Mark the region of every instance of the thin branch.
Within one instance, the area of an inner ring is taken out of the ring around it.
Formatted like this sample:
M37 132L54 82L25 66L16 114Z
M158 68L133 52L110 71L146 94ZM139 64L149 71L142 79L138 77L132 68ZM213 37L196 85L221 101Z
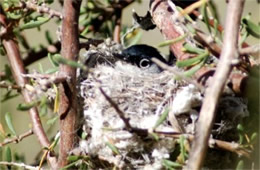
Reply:
M107 95L101 87L99 88L101 92L106 99L114 109L115 109L119 116L121 118L125 125L127 130L130 131L132 131L132 128L129 122L129 119L125 117L123 111L121 111L117 104Z
M33 130L30 130L18 136L11 138L5 139L4 142L0 143L0 147L4 147L2 146L12 143L18 143L23 140L23 139L32 135L33 134Z
M31 170L40 170L39 167L35 167L33 166L27 165L23 163L9 162L2 161L1 160L0 165L12 166L16 166L17 167L26 169Z
M249 47L243 48L239 50L239 54L243 56L244 55L252 55L257 56L258 55L259 57L260 53L260 45L258 44L250 46Z
M244 0L231 0L228 5L226 22L223 49L221 53L221 57L214 76L212 81L209 87L206 92L203 104L201 109L199 118L197 124L195 134L195 139L192 144L192 146L187 165L184 169L193 169L198 170L202 167L207 150L207 145L215 116L216 107L221 94L225 84L228 78L232 68L232 60L238 57L238 40L240 21L241 16L243 9L244 4Z
M48 47L43 49L38 52L33 52L35 51L30 52L23 60L25 66L27 66L47 56L49 52L52 53L55 51L57 52L60 51L61 47L61 43L58 41L54 43L53 44L48 46ZM55 49L55 50L52 49L56 48Z
M36 11L40 13L45 13L49 15L50 17L54 17L53 16L60 18L58 19L62 19L62 14L59 12L54 10L49 7L48 8L45 4L43 5L37 5L36 3L29 1L20 1L20 5L19 6L11 7L5 10L8 11L12 11L16 10L25 9L25 8L31 10Z
M12 85L5 83L7 82L1 81L0 84L0 88L12 89L16 90L20 90L22 88L20 86L13 84L14 85L10 84Z
M76 68L72 68L71 66L60 64L60 73L68 77L69 81L68 80L59 86L60 101L59 105L60 127L60 143L59 154L58 167L61 168L65 166L68 162L67 157L69 153L74 147L78 141L77 135L78 123L78 104L77 100L76 79ZM62 28L61 55L66 59L74 61L78 60L79 51L80 47L79 46L79 34L78 23L80 10L81 0L65 0L63 7L63 13Z
M29 84L29 80L23 77L24 76L21 75L26 73L21 56L16 39L13 33L11 31L10 33L3 36L2 39L3 45L7 54L10 66L11 66L12 74L15 80L17 85L23 87L26 85L24 84ZM44 147L48 147L50 143L48 139L42 126L41 121L39 117L38 111L36 107L32 107L29 111L33 127L33 131L34 133L37 137L43 148ZM29 103L33 100L32 99L28 90L23 88L22 92L25 102ZM48 155L48 160L52 168L56 168L56 158L51 156L52 155ZM5 14L1 12L3 12L0 5L0 17L5 18ZM4 25L8 25L7 20L2 20L5 22L0 24Z
M211 148L217 148L232 152L233 152L239 155L244 156L248 158L250 157L249 152L248 150L244 149L241 145L237 143L224 141L216 139L210 138L207 146ZM194 141L194 135L188 134L178 133L164 132L158 131L153 132L159 135L166 137L179 138L181 136L185 136L190 142Z

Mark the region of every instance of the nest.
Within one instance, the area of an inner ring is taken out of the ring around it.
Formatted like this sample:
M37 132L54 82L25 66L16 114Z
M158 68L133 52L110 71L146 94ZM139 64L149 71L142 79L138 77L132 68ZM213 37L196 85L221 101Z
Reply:
M85 154L98 159L94 160L105 161L120 168L139 169L162 169L164 160L169 159L175 151L178 141L170 137L165 136L157 138L153 136L153 132L194 134L195 125L198 118L201 104L203 99L203 95L195 86L180 80L175 80L174 76L171 72L165 71L158 73L148 73L142 69L113 57L113 54L122 50L121 46L111 41L106 41L96 47L92 46L83 56L83 62L87 64L91 69L87 71L78 70L78 80L79 100L83 117L81 129L87 134L86 138L81 140L79 145L71 154L75 154L75 150L80 150L81 154ZM238 137L236 131L236 127L241 118L248 116L247 104L245 100L239 97L235 97L231 92L222 97L217 112L217 117L212 132L212 137L229 141L236 141ZM126 125L126 120L132 128L149 131L147 136L142 136L128 129ZM31 75L26 76L34 78L36 87L42 87L42 78ZM36 88L38 97L46 93L46 89L40 88ZM52 89L48 89L48 97L53 100L56 94ZM169 115L158 124L165 112ZM98 162L94 168L104 168ZM109 96L110 102L105 96ZM120 112L115 107L119 108ZM216 162L220 161L213 159ZM219 156L220 159L224 157Z
M84 119L83 130L88 134L87 139L80 142L80 148L87 154L106 161L120 168L151 169L163 169L163 159L169 159L176 146L176 142L173 138L165 137L155 140L151 137L141 137L126 129L126 124L111 102L110 103L104 95L105 93L123 113L125 117L133 128L145 129L151 132L155 130L160 132L171 133L177 132L194 134L195 123L198 117L198 112L203 98L201 92L195 87L182 81L176 81L173 74L167 71L156 74L147 73L143 70L130 64L115 59L111 60L113 52L111 45L105 43L86 53L85 57L91 57L93 67L93 57L96 62L93 70L85 74L80 73L81 81L79 82L80 92L80 96L83 108ZM236 116L232 115L224 120L221 119L214 132L220 136L230 130L223 126L223 122L232 124L231 129L235 127L234 119L243 117L248 114L246 104L238 98L232 97L222 99L226 105L230 101L237 104L233 109L237 109ZM159 126L155 126L166 110L168 111L168 116ZM225 114L227 107L222 107L220 113ZM103 47L108 45L108 49ZM232 108L229 107L229 113ZM241 101L236 103L235 101Z

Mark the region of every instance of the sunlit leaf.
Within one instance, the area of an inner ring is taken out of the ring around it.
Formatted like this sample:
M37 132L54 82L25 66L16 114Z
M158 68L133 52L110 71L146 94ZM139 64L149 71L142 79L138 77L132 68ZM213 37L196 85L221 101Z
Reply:
M59 99L60 95L59 97L59 91L56 85L54 84L53 83L53 87L56 94L54 104L54 108L53 112L56 113L58 113L60 101Z
M257 25L253 23L253 22L248 19L244 18L243 20L242 18L242 21L245 25L246 26L246 30L247 30L249 34L257 38L260 38L260 25Z
M189 53L200 54L207 52L206 51L206 50L196 47L195 47L188 43L185 43L184 42L182 51Z
M184 67L192 66L193 65L199 63L199 62L207 57L208 57L209 53L207 52L204 53L192 58L180 61L178 61L177 60L176 65L181 68Z
M169 45L179 42L180 41L181 41L186 38L188 34L183 34L185 35L182 35L174 39L165 41L159 44L158 47L170 46Z

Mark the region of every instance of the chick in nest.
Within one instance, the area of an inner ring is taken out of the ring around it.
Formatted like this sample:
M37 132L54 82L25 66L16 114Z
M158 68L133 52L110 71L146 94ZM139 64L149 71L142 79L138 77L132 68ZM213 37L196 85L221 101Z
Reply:
M81 142L81 146L87 154L97 156L119 167L143 168L153 166L159 169L162 168L162 159L168 159L175 145L175 140L168 138L163 138L158 141L151 140L148 142L125 129L125 124L116 111L104 97L100 91L100 86L124 113L124 116L129 119L129 122L132 127L144 129L149 129L153 128L161 115L169 105L164 104L179 90L186 90L181 87L188 85L182 82L178 82L173 79L173 74L163 70L150 60L154 57L165 63L167 63L163 56L155 49L146 45L136 45L124 50L119 45L107 40L102 44L97 47L92 47L85 55L85 63L94 67L92 72L88 73L87 76L80 74L81 80L79 85L80 89L81 101L83 106L84 122L83 130L88 134L88 139ZM174 126L170 124L168 119L155 129L166 132L174 132L178 131ZM194 89L189 91L196 93L195 97L189 97L189 109L185 108L185 112L189 112L192 107L192 101L198 98L195 87L187 86L188 89ZM120 154L114 154L107 144L115 146L119 150ZM172 114L178 114L183 111L176 108L176 111L171 111Z

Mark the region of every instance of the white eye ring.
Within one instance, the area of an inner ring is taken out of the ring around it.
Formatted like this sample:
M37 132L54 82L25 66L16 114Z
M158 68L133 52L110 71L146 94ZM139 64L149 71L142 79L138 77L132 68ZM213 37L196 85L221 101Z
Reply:
M139 64L140 68L146 68L150 67L150 60L144 58L144 59L141 60Z

